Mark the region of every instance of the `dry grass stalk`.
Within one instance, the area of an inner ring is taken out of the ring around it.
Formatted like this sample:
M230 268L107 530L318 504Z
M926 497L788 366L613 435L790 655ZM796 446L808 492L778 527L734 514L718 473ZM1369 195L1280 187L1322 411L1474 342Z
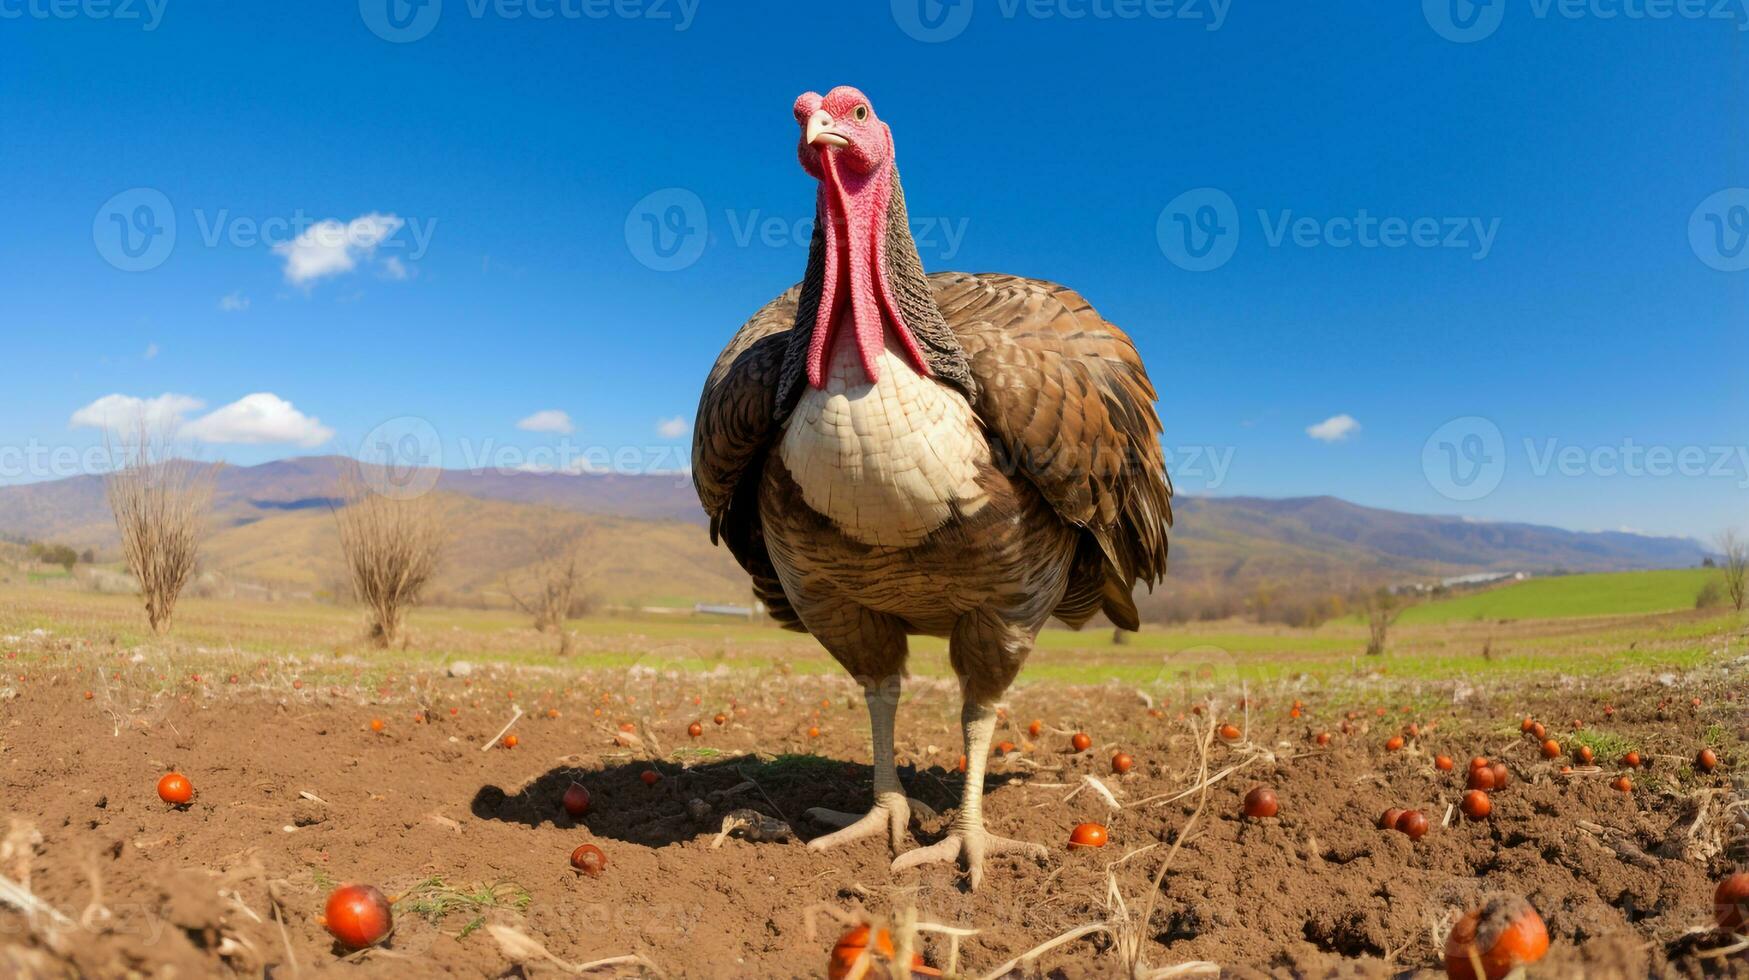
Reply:
M169 455L165 439L153 436L142 423L135 438L119 450L118 464L106 480L106 494L120 537L124 563L137 581L148 624L156 635L168 631L177 600L196 572L199 547L212 497L218 465L201 465Z
M427 495L399 497L378 493L368 487L356 467L342 477L338 497L344 504L335 511L341 545L354 595L367 608L371 641L384 648L403 642L406 612L416 604L438 569L448 537L434 500Z
M1209 754L1217 727L1211 712L1207 729L1201 739L1196 783L1179 796L1200 792L1198 803L1153 876L1148 899L1138 916L1132 915L1117 883L1115 870L1107 869L1107 919L1069 930L1039 944L984 975L984 980L997 980L1047 952L1085 937L1102 933L1109 937L1132 980L1163 980L1167 978L1221 972L1220 965L1205 961L1193 961L1160 968L1150 968L1146 962L1146 952L1151 939L1149 926L1160 894L1164 877L1184 843L1191 837L1207 806L1210 787L1221 777L1209 775ZM1134 855L1127 855L1112 864L1112 869Z

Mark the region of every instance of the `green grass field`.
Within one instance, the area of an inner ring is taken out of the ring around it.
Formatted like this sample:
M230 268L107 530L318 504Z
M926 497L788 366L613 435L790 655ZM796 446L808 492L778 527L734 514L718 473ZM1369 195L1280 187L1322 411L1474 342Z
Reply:
M1722 577L1717 569L1681 569L1671 570L1576 575L1535 579L1408 608L1398 620L1401 625L1444 623L1466 621L1544 619L1656 613L1693 609L1697 595L1707 581Z
M1159 689L1209 681L1384 680L1413 683L1461 678L1593 675L1626 667L1681 671L1730 654L1727 636L1741 621L1727 610L1694 611L1692 597L1707 573L1688 571L1548 578L1413 609L1392 629L1385 657L1365 657L1366 626L1352 618L1305 630L1235 621L1149 628L1116 641L1110 628L1045 630L1019 679L1021 684L1110 684ZM149 637L135 598L50 587L0 584L0 640L39 629L120 650L159 646L240 662L290 656L312 677L327 669L348 675L361 664L373 677L416 665L460 660L554 669L554 684L576 670L718 671L839 676L843 670L809 637L750 623L694 616L597 616L569 622L575 652L561 659L553 635L535 633L525 618L510 612L443 608L416 608L410 617L411 643L407 648L381 652L364 645L364 617L354 608L313 603L187 598L178 606L175 629L166 640ZM945 640L915 636L909 670L920 677L951 677Z

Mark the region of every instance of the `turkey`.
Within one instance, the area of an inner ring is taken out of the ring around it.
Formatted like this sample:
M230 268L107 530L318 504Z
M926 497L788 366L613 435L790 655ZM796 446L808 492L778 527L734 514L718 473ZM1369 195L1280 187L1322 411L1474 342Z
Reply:
M1051 616L1077 628L1101 611L1118 627L1138 629L1133 587L1158 583L1165 571L1171 511L1153 388L1132 341L1069 288L1038 280L995 274L925 273L910 234L890 130L860 91L846 86L796 100L801 168L818 181L815 225L804 279L757 312L728 343L706 381L698 410L692 456L695 484L715 542L726 543L777 622L813 635L863 687L872 730L874 803L865 816L813 809L809 817L843 828L809 843L818 850L885 833L898 871L928 862L959 860L975 890L988 855L1012 852L1042 860L1044 847L988 834L981 811L985 765L1001 699ZM911 634L948 637L950 664L960 680L966 768L961 804L942 841L902 853L913 807L898 779L892 742Z

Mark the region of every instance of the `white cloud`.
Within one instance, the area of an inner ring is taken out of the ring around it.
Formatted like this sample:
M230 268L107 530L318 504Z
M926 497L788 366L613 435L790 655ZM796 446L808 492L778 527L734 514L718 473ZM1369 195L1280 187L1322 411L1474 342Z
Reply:
M173 431L181 425L186 415L202 409L205 403L191 396L169 393L151 398L141 398L117 393L103 396L74 412L68 422L71 427L99 428L117 432L129 432L143 425L153 433Z
M159 346L154 342L148 344L143 354L144 360L152 360L156 358L160 351Z
M285 258L284 274L287 281L297 285L306 285L318 279L353 271L360 257L371 257L381 243L399 231L405 222L396 215L373 212L344 223L334 219L323 220L312 225L291 241L274 245L273 252Z
M677 416L658 421L656 428L659 435L665 438L677 438L685 434L689 428L689 424L684 417Z
M516 423L517 428L524 431L548 433L569 434L575 431L575 426L570 416L564 410L550 409L538 411L522 419Z
M321 424L319 420L299 412L293 404L271 393L253 393L184 425L179 434L185 438L212 443L237 443L250 444L291 443L306 447L318 446L334 436L333 430Z
M238 289L220 299L218 303L218 309L224 312L239 312L247 310L251 304L251 300Z
M1360 423L1349 414L1338 414L1307 428L1307 434L1317 440L1329 443L1342 441L1361 428Z
M379 266L378 273L380 278L392 281L404 281L412 278L417 274L416 269L406 266L398 256L390 256L382 261Z

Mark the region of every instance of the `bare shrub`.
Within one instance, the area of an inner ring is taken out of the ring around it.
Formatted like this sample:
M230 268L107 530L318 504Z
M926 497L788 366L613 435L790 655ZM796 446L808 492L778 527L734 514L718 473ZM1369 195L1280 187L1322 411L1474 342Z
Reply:
M554 528L541 534L535 562L519 577L521 588L506 578L505 589L514 604L533 618L535 629L540 632L556 632L559 637L559 655L570 654L571 636L564 623L584 602L584 573L580 563L589 538L587 531L571 533Z
M1745 605L1746 573L1749 569L1749 539L1735 530L1726 530L1719 535L1717 543L1723 559L1724 587L1734 609L1741 614Z
M1379 656L1385 652L1389 629L1409 604L1406 598L1387 589L1379 589L1366 600L1365 607L1369 631L1369 636L1366 652L1369 656Z
M1707 579L1697 592L1694 605L1697 610L1720 609L1726 607L1730 600L1724 582L1720 579Z
M366 607L371 640L382 648L404 642L405 613L417 603L438 569L448 537L434 499L427 495L399 497L382 494L370 488L357 467L342 474L336 498L342 503L335 511L342 552L354 598Z
M151 435L142 424L136 439L121 448L117 466L106 480L106 495L119 532L124 563L137 582L148 623L155 635L168 631L177 601L196 572L200 540L204 534L218 467L173 457L167 450L164 439Z

